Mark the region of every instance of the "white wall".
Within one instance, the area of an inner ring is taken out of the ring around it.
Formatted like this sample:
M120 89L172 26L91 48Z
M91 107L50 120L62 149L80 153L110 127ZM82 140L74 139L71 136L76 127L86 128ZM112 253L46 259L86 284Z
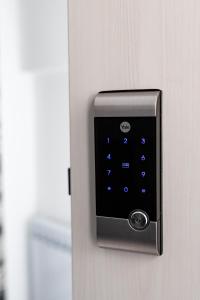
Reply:
M36 213L55 219L66 224L70 222L70 202L67 193L67 169L69 165L68 102L67 27L67 4L66 0L50 1L43 0L37 1L1 0L1 75L3 142L3 190L6 264L6 283L8 300L29 300L27 281L28 277L26 240L27 230L27 223L32 215Z

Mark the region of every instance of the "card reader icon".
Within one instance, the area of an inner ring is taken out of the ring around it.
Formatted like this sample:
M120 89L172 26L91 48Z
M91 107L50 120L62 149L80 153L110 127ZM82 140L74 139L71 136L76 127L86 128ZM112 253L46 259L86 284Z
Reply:
M123 170L124 169L128 169L130 166L131 165L127 162L123 162L122 165Z

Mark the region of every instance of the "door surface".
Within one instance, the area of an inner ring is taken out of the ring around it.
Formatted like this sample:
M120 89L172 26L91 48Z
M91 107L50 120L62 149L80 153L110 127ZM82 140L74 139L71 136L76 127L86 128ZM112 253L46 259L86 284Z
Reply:
M200 47L200 2L196 0L149 0L129 0L125 1L115 0L69 0L70 80L71 145L72 189L73 260L73 300L132 300L136 299L147 300L200 300L200 233L200 208L199 185L200 153ZM94 196L94 179L91 173L90 159L92 155L90 111L94 96L101 90L145 89L155 88L163 90L163 187L164 237L163 255L159 257L122 251L97 248L95 237Z

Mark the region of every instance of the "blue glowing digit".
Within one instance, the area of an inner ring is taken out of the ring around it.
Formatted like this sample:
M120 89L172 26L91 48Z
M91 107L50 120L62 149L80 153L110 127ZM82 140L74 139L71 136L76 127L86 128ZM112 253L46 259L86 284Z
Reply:
M107 172L107 176L111 176L112 172L110 169L107 169L106 172Z
M141 172L141 177L145 178L144 177L146 176L146 172L144 171Z
M106 158L108 159L106 160L111 160L112 158L111 154L109 153Z
M123 138L123 144L128 144L128 138L124 137L126 138Z
M107 137L106 142L108 144L110 144L110 137Z
M126 194L129 190L127 186L126 185L124 188L123 186L123 190Z
M146 144L146 140L143 136L141 139L141 144Z
M145 155L142 155L141 157L141 161L145 161L146 159Z

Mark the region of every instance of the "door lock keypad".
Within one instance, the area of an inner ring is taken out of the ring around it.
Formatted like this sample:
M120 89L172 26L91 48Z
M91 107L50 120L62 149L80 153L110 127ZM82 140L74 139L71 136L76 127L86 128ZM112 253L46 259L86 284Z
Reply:
M146 212L152 222L156 219L156 117L95 117L95 154L96 176L96 192L97 206L96 204L97 215L102 216L121 218L128 218L131 212L138 209Z

